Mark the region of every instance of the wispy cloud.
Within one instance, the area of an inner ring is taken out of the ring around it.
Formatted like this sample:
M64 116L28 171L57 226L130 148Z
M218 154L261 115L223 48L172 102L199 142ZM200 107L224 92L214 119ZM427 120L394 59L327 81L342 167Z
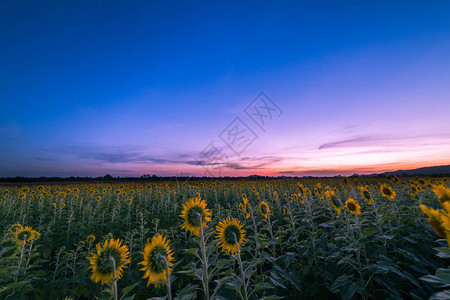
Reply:
M139 151L135 149L128 149L124 148L107 150L100 147L92 146L61 147L47 150L51 152L66 156L73 156L78 159L90 160L96 162L100 162L112 164L144 164L167 165L180 165L203 166L218 166L234 170L247 170L269 168L274 164L283 160L282 157L271 156L234 158L231 160L210 160L200 157L198 153L192 152L169 153L159 156L148 155L143 151ZM45 160L42 157L36 159Z
M113 169L105 169L106 171L111 172L125 172L123 173L128 172L132 172L131 170L127 170Z
M38 157L34 157L35 160L42 161L53 161L56 159L52 158Z
M115 164L127 163L140 164L154 163L155 164L176 164L181 163L192 164L196 164L196 162L192 160L185 160L193 155L188 153L171 153L164 156L166 157L160 157L146 154L144 151L140 151L132 148L121 147L117 149L104 149L104 147L92 146L74 146L72 147L59 147L47 150L50 152L65 156L74 156L75 158Z
M372 136L360 136L362 137L358 137L339 141L322 144L323 145L319 146L319 150L326 149L330 148L345 147L359 146L372 141L376 140L376 138Z
M412 144L426 144L432 142L438 142L447 141L450 137L450 133L442 133L440 134L416 135L407 135L403 134L393 135L395 134L387 135L364 135L347 139L331 142L320 145L318 149L320 150L336 148L364 147L371 146L379 146L381 145L386 147L393 146L406 146L408 147Z
M273 167L273 165L284 160L282 157L268 156L265 156L261 157L245 157L241 159L237 162L229 163L228 168L236 170L258 170Z

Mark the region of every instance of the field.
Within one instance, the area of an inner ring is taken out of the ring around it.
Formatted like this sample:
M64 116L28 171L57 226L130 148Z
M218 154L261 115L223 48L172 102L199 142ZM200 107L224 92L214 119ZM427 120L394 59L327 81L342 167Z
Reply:
M0 230L2 237L0 248L0 299L142 299L154 298L200 299L401 299L448 298L450 293L442 289L450 285L447 257L450 257L446 236L450 236L450 208L448 182L446 178L390 178L379 178L221 180L145 183L119 183L11 186L0 187Z

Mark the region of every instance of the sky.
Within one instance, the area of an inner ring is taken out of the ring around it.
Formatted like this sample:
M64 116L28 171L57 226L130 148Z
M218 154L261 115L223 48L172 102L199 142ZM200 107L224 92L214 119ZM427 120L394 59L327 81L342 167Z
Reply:
M140 176L144 174L163 176L245 176L255 174L271 176L325 176L363 174L450 164L450 1L230 1L223 3L216 1L36 1L7 0L0 5L0 177L81 176Z

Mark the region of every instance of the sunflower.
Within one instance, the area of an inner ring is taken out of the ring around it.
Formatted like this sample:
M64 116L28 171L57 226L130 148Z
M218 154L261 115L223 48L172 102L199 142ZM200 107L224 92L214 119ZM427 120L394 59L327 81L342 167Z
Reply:
M356 201L354 199L350 198L345 202L345 206L350 213L357 214L361 214L361 208L360 204L356 203Z
M278 200L278 195L277 191L274 191L273 194L274 199L277 200Z
M20 223L16 223L12 225L9 229L9 230L12 234L16 234L19 230L23 229L23 227Z
M198 236L200 233L200 226L206 227L206 222L211 221L211 215L210 211L206 207L207 203L198 196L196 198L192 198L187 201L186 204L183 204L183 209L180 216L186 221L180 226L184 229L191 232L193 235Z
M373 202L372 198L368 189L368 188L360 186L358 188L360 191L362 197L368 204L372 204Z
M221 222L216 226L216 236L219 240L218 244L221 248L229 253L233 253L233 254L237 253L237 247L240 247L245 241L245 230L243 230L243 224L238 220L234 218L229 217Z
M271 212L269 205L266 201L261 201L259 205L260 211L263 217L266 219L270 216L270 212Z
M124 268L126 268L126 265L130 263L129 252L128 247L122 244L122 242L118 239L112 239L104 242L103 247L99 242L96 246L98 252L95 254L91 252L92 257L86 257L90 262L91 266L89 267L92 271L91 280L95 282L101 282L101 284L105 284L111 282L109 281L114 280L114 266L111 257L114 259L116 267L116 276L118 280L122 277Z
M247 198L243 196L243 203L240 203L239 206L240 210L245 214L247 220L250 216L250 215L248 207L248 200Z
M59 208L62 209L65 207L65 203L61 202L59 205Z
M447 201L442 204L444 210L440 210L441 214L440 216L441 218L442 224L446 233L446 237L450 246L450 201Z
M93 243L94 242L96 238L95 235L91 234L86 238L86 242L91 243Z
M173 250L170 249L169 244L170 241L158 233L157 235L153 236L150 243L147 239L147 244L145 245L144 252L142 252L144 258L142 262L139 262L139 264L144 266L140 270L145 272L142 278L148 278L147 285L153 284L157 287L159 287L159 281L167 281L168 275L166 271L166 267L164 257L167 261L167 265L170 275L171 268L173 265L174 258L173 255Z
M16 231L15 236L18 241L22 243L28 243L34 240L34 236L36 233L36 231L31 228L33 227L27 226L25 227L20 229Z
M390 186L386 184L382 184L380 187L380 190L383 196L388 197L386 198L391 199L395 198L396 194L395 192Z
M341 209L340 204L336 196L335 197L335 192L331 190L326 190L325 193L330 203L335 209L338 215L341 213Z
M439 202L440 202L442 206L444 202L450 201L450 189L443 185L434 185L433 188L433 192L438 196Z
M32 241L34 241L38 240L41 236L41 234L37 231L33 230Z
M133 198L132 197L128 197L126 201L127 204L130 205L132 204L133 200Z
M304 195L306 191L305 192L305 187L302 185L304 184L298 183L298 189L303 197L303 195Z
M446 238L450 246L450 235L448 231L450 230L450 218L447 213L441 213L441 211L436 209L431 208L421 204L419 206L423 212L424 213L429 217L428 222L430 226L435 232L439 237ZM447 207L447 205L444 206Z

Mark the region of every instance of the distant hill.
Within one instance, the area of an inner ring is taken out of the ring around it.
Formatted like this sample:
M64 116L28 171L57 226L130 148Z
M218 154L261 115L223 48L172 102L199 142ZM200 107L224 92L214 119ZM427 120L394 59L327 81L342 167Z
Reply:
M420 176L441 175L449 175L450 177L450 165L442 165L444 166L440 166L426 167L421 168L406 170L401 170L390 172L386 172L381 174L387 174L395 176L413 176L417 175Z

